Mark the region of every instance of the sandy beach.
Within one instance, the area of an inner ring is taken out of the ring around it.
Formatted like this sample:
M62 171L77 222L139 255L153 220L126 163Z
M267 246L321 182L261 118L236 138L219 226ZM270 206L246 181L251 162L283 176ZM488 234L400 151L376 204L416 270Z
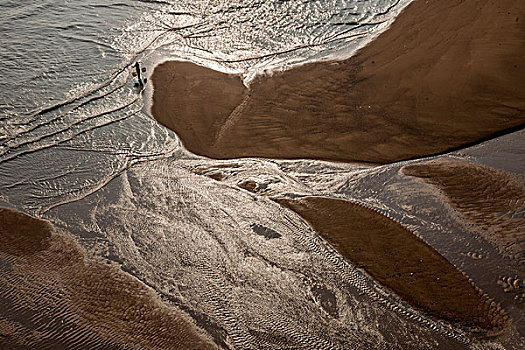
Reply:
M415 234L398 223L373 210L347 201L322 197L305 197L297 200L279 199L279 203L293 210L306 219L318 233L348 260L367 271L372 277L417 308L429 314L479 330L498 332L507 325L508 319L504 311L475 288L466 277L436 251L419 238Z
M389 28L348 60L311 63L282 72L271 72L257 76L247 89L238 76L216 72L190 63L166 62L156 67L152 77L154 87L152 113L157 121L176 132L187 149L197 154L218 159L257 157L280 159L305 158L334 161L382 164L446 152L524 127L525 121L525 65L521 62L525 54L525 3L517 1L424 1L416 0L405 9ZM475 329L497 333L508 327L508 316L470 283L466 277L436 251L403 226L374 211L345 201L326 198L306 197L298 200L278 199L280 204L297 212L342 255L355 264L361 265L372 277L417 308L429 314ZM403 175L421 177L444 193L443 199L459 212L459 220L476 233L488 230L498 233L483 235L506 256L522 260L518 219L498 215L520 209L507 207L510 199L523 195L522 185L505 174L486 167L456 162L419 163L404 168ZM247 181L238 185L253 192L256 183Z
M0 208L0 300L2 304L2 317L0 321L0 347L16 348L29 346L33 348L71 348L75 346L111 348L139 347L146 349L216 349L216 345L199 331L188 316L166 305L154 291L135 278L125 273L117 267L86 258L82 249L69 235L57 234L50 223L11 209Z
M523 216L523 209L525 202L525 185L523 178L519 178L490 167L464 161L439 159L405 166L402 171L406 175L418 177L438 188L444 197L444 201L449 203L457 213L458 220L465 222L470 231L479 234L494 245L503 256L525 263L525 220Z
M525 349L525 0L396 0L328 1L311 0L147 1L124 0L89 3L79 1L3 2L3 65L7 73L0 105L0 349L163 349L446 350Z
M525 121L525 66L522 61L525 54L525 3L514 0L480 2L476 1L431 0L413 2L399 15L390 28L352 57L344 61L312 63L286 71L257 77L246 90L238 77L216 72L187 63L167 62L157 67L152 77L154 88L152 114L162 124L175 131L189 150L198 154L220 159L241 157L300 158L385 163L442 152L475 142L511 128L522 127Z

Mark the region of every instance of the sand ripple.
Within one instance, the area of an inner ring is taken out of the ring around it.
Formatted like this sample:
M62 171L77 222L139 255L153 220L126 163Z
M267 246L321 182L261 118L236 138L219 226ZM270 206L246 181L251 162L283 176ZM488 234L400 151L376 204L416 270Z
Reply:
M485 166L464 161L439 159L432 161L408 165L403 168L404 174L419 177L438 188L444 194L446 200L457 213L458 218L465 223L471 231L479 234L496 246L502 255L525 262L525 182L523 178L518 178L499 170Z
M123 349L132 348L153 349L198 349L217 348L193 325L191 320L179 311L164 304L154 291L113 265L86 259L81 249L73 239L63 234L54 233L51 224L10 209L0 209L0 301L3 305L0 317L0 347L63 348L108 348Z
M321 236L345 257L363 268L382 284L390 288L404 300L432 315L458 322L470 327L493 331L501 330L508 324L508 317L503 310L472 284L461 272L431 247L402 225L371 209L343 200L320 197L305 197L297 200L280 199L279 202L295 211L305 218Z

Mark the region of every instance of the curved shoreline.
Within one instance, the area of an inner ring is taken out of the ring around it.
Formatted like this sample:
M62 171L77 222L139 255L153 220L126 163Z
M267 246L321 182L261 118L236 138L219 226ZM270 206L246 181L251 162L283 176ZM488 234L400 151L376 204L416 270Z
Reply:
M438 153L473 143L507 129L525 124L525 66L521 63L525 55L525 5L514 0L484 3L479 9L475 1L416 1L405 8L389 28L351 58L343 61L309 63L291 70L255 78L248 91L237 76L220 73L188 63L166 62L156 68L152 77L154 86L152 114L161 123L177 133L188 150L211 158L222 159L249 157L288 159L304 158L349 162L386 163Z
M384 215L366 207L344 200L325 197L306 196L298 199L279 198L275 201L300 215L329 243L346 259L365 270L376 280L393 291L408 303L430 315L454 322L478 331L494 334L501 333L509 324L509 318L504 310L478 289L452 264L410 230Z
M155 291L114 265L107 264L103 261L87 258L84 251L73 238L66 234L56 233L53 225L47 221L32 217L19 211L0 207L0 285L0 299L2 306L0 313L0 348L18 348L24 346L35 348L76 348L80 347L115 348L139 347L146 349L215 349L219 347L194 322L186 313L165 303Z

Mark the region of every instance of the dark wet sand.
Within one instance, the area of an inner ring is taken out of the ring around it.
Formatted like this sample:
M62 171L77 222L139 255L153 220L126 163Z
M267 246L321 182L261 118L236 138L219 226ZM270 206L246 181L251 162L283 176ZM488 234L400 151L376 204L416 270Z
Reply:
M439 159L420 163L404 166L402 172L406 175L418 177L435 186L443 193L445 201L449 203L458 213L459 219L467 224L469 230L479 234L493 244L502 255L525 263L525 178L519 178L493 168L465 161Z
M162 302L155 292L133 277L121 271L118 267L87 259L82 250L70 236L55 233L51 224L10 209L0 209L0 306L0 348L95 348L190 349L216 349L217 347L200 332L189 317Z
M154 86L152 113L158 121L176 132L189 150L195 153L218 159L256 156L272 158L303 158L384 163L441 152L488 137L494 133L525 124L525 2L518 0L483 1L431 0L427 1L417 0L408 6L387 31L351 58L340 62L313 63L269 76L259 76L247 91L238 77L226 75L187 63L167 62L157 67L152 78Z
M509 319L505 312L473 286L465 276L435 250L398 223L379 213L367 208L342 200L319 197L306 197L299 199L278 199L279 203L295 211L309 222L315 230L341 254L355 265L361 266L375 279L415 307L431 315L462 324L473 329L497 333L507 327Z

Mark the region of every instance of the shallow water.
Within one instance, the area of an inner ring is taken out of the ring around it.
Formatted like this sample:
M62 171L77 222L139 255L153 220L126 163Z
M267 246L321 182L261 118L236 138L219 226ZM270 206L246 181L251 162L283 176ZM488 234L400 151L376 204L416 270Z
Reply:
M47 105L76 97L104 83L123 67L137 58L147 60L151 55L189 60L239 72L246 72L257 67L280 66L328 55L336 50L349 50L384 28L408 1L377 0L373 1L136 1L125 0L110 4L106 1L92 1L88 4L78 1L51 1L35 4L4 0L0 4L2 9L1 32L2 51L0 55L4 70L2 112L30 112Z
M148 114L146 95L134 89L129 66L139 59L149 67L165 59L187 60L222 71L242 73L247 79L264 69L284 69L299 63L336 56L345 57L379 33L409 1L382 0L370 1L245 1L210 0L188 1L123 0L110 4L102 0L88 2L56 0L34 3L0 0L0 39L4 78L0 108L0 202L51 220L59 230L72 233L91 256L101 256L121 264L122 269L134 275L174 305L187 312L223 346L242 349L291 347L298 348L397 348L410 343L414 348L459 347L466 339L461 331L426 317L395 299L357 268L347 263L317 236L300 217L284 210L266 197L273 194L332 194L384 207L379 190L394 168L377 171L377 185L355 189L359 176L349 181L349 175L368 171L359 166L310 161L243 160L221 169L229 175L223 183L195 174L196 167L218 170L216 162L187 153L174 133L158 125ZM262 197L237 188L235 184L252 179L263 189ZM394 205L396 191L386 194L394 217L407 211ZM438 225L432 218L417 218L411 221L424 228Z
M0 60L4 63L4 81L0 106L0 155L2 184L9 186L2 194L30 210L41 211L54 204L81 196L111 179L114 175L134 162L173 153L180 148L175 136L155 124L147 114L143 97L133 88L129 68L134 61L141 60L150 64L165 59L189 60L221 70L238 72L248 76L259 70L274 67L284 68L289 65L336 54L342 55L361 45L383 29L408 1L163 1L121 1L110 4L100 0L88 4L78 1L48 1L36 4L27 4L16 1L2 1ZM59 144L61 151L52 159L46 158L47 152L21 157L51 147L54 151ZM13 183L36 175L38 180L13 187ZM33 194L30 199L24 198L28 192ZM60 162L61 156L71 161ZM87 165L88 171L76 163Z

